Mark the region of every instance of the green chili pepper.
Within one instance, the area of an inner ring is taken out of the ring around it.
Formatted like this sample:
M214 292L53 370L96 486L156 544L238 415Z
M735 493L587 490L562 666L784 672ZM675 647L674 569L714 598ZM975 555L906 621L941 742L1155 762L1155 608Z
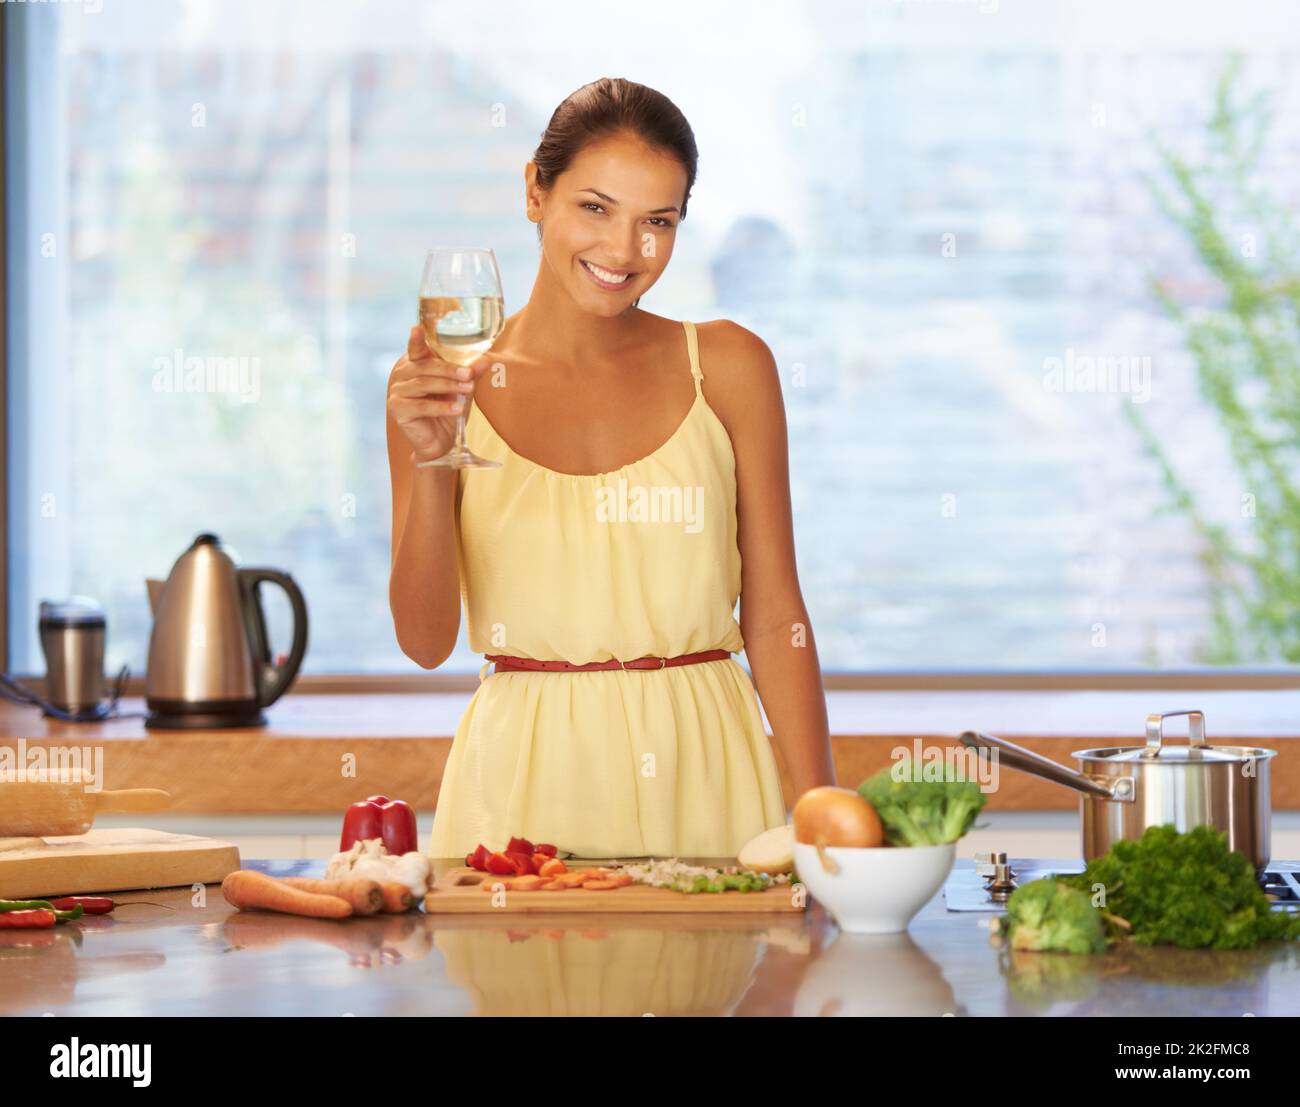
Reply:
M12 900L0 900L0 912L26 911L33 910L47 910L53 913L57 922L70 921L80 918L84 913L83 907L79 904L69 910L62 911L55 909L49 901L41 900L16 901Z

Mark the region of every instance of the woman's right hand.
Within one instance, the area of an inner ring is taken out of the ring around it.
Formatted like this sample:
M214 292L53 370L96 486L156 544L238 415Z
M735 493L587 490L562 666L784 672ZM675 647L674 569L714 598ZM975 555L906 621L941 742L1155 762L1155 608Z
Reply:
M458 415L467 411L477 379L493 364L490 355L486 353L475 360L467 370L440 358L429 349L420 326L411 327L406 354L395 365L390 375L387 398L387 410L413 450L412 462L430 460L449 452L455 440L456 422ZM460 372L468 372L468 379L459 379Z

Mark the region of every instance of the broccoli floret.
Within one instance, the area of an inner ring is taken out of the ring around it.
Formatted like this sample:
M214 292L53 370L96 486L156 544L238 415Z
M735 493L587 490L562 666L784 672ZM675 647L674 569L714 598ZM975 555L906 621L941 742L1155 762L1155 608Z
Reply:
M1084 893L1048 877L1019 886L1008 899L1007 912L999 928L1013 950L1056 951L1085 954L1103 952L1106 946L1105 932L1101 915Z
M890 844L905 846L928 846L955 842L967 832L987 798L975 781L954 777L942 767L938 769L905 761L884 768L860 784L857 790L875 809L881 820Z

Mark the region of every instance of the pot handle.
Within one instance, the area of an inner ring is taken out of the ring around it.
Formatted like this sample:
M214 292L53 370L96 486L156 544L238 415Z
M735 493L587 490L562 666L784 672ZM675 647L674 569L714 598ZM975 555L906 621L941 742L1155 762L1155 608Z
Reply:
M1133 799L1133 782L1131 777L1119 777L1110 786L1008 741L985 733L967 730L961 734L959 740L967 747L977 749L982 748L996 750L999 763L1046 779L1084 793L1115 801L1124 801Z
M1207 748L1204 715L1201 710L1190 709L1148 714L1146 722L1146 746L1141 756L1145 758L1157 758L1162 750L1163 738L1163 722L1166 718L1184 715L1188 716L1189 748Z

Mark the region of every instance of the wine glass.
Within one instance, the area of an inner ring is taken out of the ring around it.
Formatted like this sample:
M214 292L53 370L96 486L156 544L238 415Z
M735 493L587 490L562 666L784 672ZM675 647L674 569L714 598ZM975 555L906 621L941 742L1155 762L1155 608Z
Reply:
M500 274L493 250L437 246L427 252L419 290L419 321L428 349L444 360L460 366L467 366L489 349L502 330L504 319L504 305ZM466 414L473 397L467 395L465 408L457 417L455 441L447 453L437 458L416 462L417 467L480 468L498 468L501 462L479 457L465 443Z

